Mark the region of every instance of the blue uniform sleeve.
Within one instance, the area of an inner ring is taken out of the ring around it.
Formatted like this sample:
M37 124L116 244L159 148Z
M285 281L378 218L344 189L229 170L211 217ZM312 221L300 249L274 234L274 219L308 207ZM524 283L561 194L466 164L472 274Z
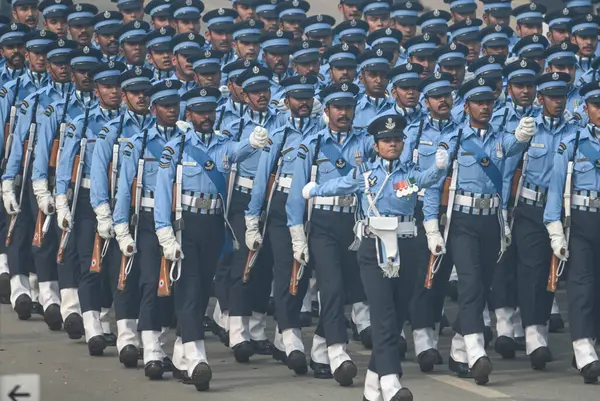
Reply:
M57 168L56 185L56 195L66 194L71 180L74 161L76 156L80 150L81 143L80 142L80 132L76 129L74 124L69 124L66 129L66 131L63 146ZM84 157L84 155L80 155L80 157Z
M560 143L555 154L546 204L544 212L544 223L548 224L555 221L560 221L563 203L565 184L567 173L568 162L573 158L574 148L574 141L570 141L567 145L565 142Z
M446 169L441 170L437 168L436 164L434 162L429 168L424 171L419 170L416 166L412 168L412 175L415 179L419 188L428 188L434 185L439 182L440 178L444 176Z
M349 195L365 189L364 178L358 168L353 168L348 174L342 177L332 179L317 186L311 191L311 195L316 196L332 196Z
M173 196L173 185L176 177L177 160L180 144L180 138L167 144L164 149L160 160L156 183L154 216L155 222L155 229L158 230L162 228L171 226L171 220Z
M97 137L92 157L90 177L92 183L90 193L91 204L94 209L99 206L108 203L109 199L109 195L108 174L109 174L108 167L112 159L113 142L116 137L116 133L112 132L109 128L103 127Z
M271 173L277 160L276 159L283 144L279 141L273 141L270 139L268 144L261 153L257 169L254 180L251 198L247 209L245 213L248 216L260 216L268 188L267 188Z
M509 157L514 156L520 153L524 150L527 145L527 142L521 142L517 141L516 136L511 133L502 132L502 136L503 135L502 139L505 157Z
M439 144L439 148L448 151L449 155L449 166L447 169L440 171L440 172L435 183L425 190L423 201L423 205L424 221L435 219L438 219L442 193L446 178L455 158L456 158L455 151L457 137L455 133L450 133L442 138Z
M37 143L35 149L35 157L32 169L32 180L34 181L48 178L48 169L51 150L54 137L54 131L50 129L55 114L52 112L53 108L49 107L43 114L38 117L39 124Z
M310 139L300 144L298 151L297 156L294 162L293 175L291 186L286 205L287 222L289 227L304 223L305 205L305 200L302 196L302 190L310 178L311 167L314 156L314 148L310 143Z
M507 157L504 163L503 178L503 186L502 193L503 209L508 210L509 206L509 202L511 195L514 174L522 158L523 153L517 153L519 154L509 157Z
M19 116L15 130L9 158L2 179L5 180L14 180L21 170L24 144L29 132L29 128L33 111L32 112L33 105L28 104L27 102L23 102L20 108L17 112Z
M128 223L130 215L131 195L131 186L136 175L137 171L137 162L139 158L139 153L141 149L141 142L136 146L134 138L121 147L120 154L121 164L118 177L118 189L116 195L115 207L113 213L113 220L115 224Z

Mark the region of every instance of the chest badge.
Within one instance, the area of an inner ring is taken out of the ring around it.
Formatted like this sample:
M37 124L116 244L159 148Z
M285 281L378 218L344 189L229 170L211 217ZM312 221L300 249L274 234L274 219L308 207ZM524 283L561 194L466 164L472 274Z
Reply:
M600 159L599 159L595 161L595 167L599 169L600 169Z
M215 166L215 163L211 160L207 160L204 164L204 168L208 171L212 171Z
M480 161L481 166L486 167L488 167L490 165L490 161L488 157L483 157Z
M374 176L369 176L368 179L369 186L372 187L376 185L377 181L377 176L372 175Z
M338 169L343 169L346 165L346 161L342 158L340 158L336 160L335 165Z

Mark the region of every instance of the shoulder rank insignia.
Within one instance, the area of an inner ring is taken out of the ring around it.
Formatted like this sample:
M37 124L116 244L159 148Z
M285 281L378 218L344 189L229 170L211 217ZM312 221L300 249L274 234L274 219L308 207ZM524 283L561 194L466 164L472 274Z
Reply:
M126 147L130 149L134 149L134 144L131 142L127 142L125 145Z
M306 153L310 152L309 151L308 147L306 145L302 144L299 146L300 150L304 151Z
M378 181L377 176L373 175L372 175L368 177L368 182L370 187L372 187L376 185L377 181Z
M231 136L231 134L228 130L224 130L220 132L222 133L221 134L225 136Z
M23 100L22 105L26 106L24 107L27 108L29 107L29 103L25 100Z
M440 142L439 144L439 148L440 147L447 150L449 149L448 143L447 145L445 142Z
M48 115L52 114L55 110L53 106L51 105L49 105L46 110L49 114Z
M557 150L558 154L563 154L563 153L567 148L567 147L562 141L559 145Z
M160 161L159 163L159 167L162 168L169 168L170 163L169 165L169 163Z
M100 130L106 133L110 132L108 131L110 130L106 127L104 127Z
M175 152L173 148L169 146L165 146L164 151L169 152L172 156Z

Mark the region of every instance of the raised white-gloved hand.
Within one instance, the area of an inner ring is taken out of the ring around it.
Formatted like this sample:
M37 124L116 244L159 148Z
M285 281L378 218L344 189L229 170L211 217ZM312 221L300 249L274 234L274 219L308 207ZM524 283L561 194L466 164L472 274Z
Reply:
M110 208L107 202L93 209L96 214L97 222L97 230L99 235L104 239L109 239L114 236L112 214Z
M449 163L449 156L447 151L443 149L437 149L435 156L435 160L437 169L439 170L443 170L447 168Z
M316 183L311 181L304 186L302 190L302 194L303 198L307 200L311 198L312 196L311 192L317 185Z
M446 253L445 243L439 229L439 223L437 219L432 219L423 222L425 228L428 247L431 253L436 256Z
M502 214L504 223L505 239L506 245L507 247L511 245L512 241L512 231L511 233L508 217L508 211L506 210L502 210Z
M189 122L181 120L177 120L179 121L176 121L176 125L180 131L184 132L184 133L188 131L188 130L192 128L191 124Z
M73 225L73 219L71 214L67 197L64 193L56 196L56 201L57 223L62 231L70 231Z
M48 183L46 179L41 179L32 182L33 193L36 198L39 209L46 215L51 215L55 213L55 203L53 198L48 188Z
M562 223L559 221L555 221L546 225L547 230L549 234L551 242L551 247L555 256L561 260L566 261L569 255L568 254L567 244L563 229Z
M324 113L324 109L322 104L319 100L315 98L311 112L311 116L315 117L318 116L322 115Z
M267 145L268 141L268 137L269 133L264 127L256 126L250 135L249 140L250 145L254 148L257 149L263 148Z
M19 213L20 209L16 197L14 190L14 180L4 180L2 183L2 197L3 201L7 214L11 215L15 215Z
M223 98L227 98L230 94L229 87L228 89L227 85L223 85L219 87L219 89Z
M309 260L309 253L306 235L302 224L289 227L290 232L292 241L294 259L303 264L307 264Z
M116 235L116 239L119 245L119 247L123 255L130 257L137 252L136 244L129 232L129 227L128 223L119 223L114 226L114 231Z
M276 107L279 111L284 112L288 111L289 109L285 103L285 99L283 98L281 98L278 102Z
M181 246L177 241L172 227L164 227L156 231L158 239L163 251L163 255L164 255L166 259L174 262L184 258L183 252L181 250Z
M259 247L263 240L259 228L259 224L260 216L245 216L246 227L245 236L245 240L247 248L252 251L256 251Z
M524 142L528 142L530 138L534 135L536 130L535 121L534 117L523 117L520 121L518 126L515 132L515 136L518 141L522 143Z

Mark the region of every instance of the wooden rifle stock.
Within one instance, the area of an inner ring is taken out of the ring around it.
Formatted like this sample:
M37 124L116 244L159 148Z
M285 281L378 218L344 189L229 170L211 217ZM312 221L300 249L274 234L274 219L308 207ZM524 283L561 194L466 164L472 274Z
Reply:
M249 250L248 254L243 273L242 281L245 283L249 281L250 273L252 266L252 260L254 257L257 251Z
M58 139L54 139L52 145L49 161L49 167L57 168L57 158L59 146L59 141Z
M10 120L9 120L5 123L4 128L4 148L2 149L6 149L8 138L10 134Z
M12 241L13 230L8 230L7 235L5 242L5 246L7 246L7 247L11 245ZM15 224L15 220L17 217L17 215L12 215L10 220L9 227L14 225Z
M103 244L103 240L97 232L96 232L94 240L92 256L90 266L90 273L101 273L102 269L101 258Z
M451 173L450 175L446 177L443 186L442 194L440 204L441 202L441 206L447 207L448 205L450 189L452 178Z
M42 246L43 230L43 226L45 219L45 215L41 209L38 212L36 221L35 226L35 230L33 239L32 244L33 246L40 247Z
M511 193L512 198L516 198L519 187L519 182L521 178L522 174L522 169L518 166L514 173L512 182Z
M167 297L171 295L170 280L169 275L169 271L171 263L163 256L161 258L159 279L157 296L162 297Z
M112 162L110 162L107 169L108 173L108 188L111 188L112 180L112 173L111 175L112 169Z
M289 288L289 293L294 296L298 294L298 286L299 282L298 277L299 271L300 273L301 266L300 262L294 259L292 266L291 278Z
M24 156L29 145L29 139L25 139L23 148L24 150L24 152L23 154ZM22 168L26 167L25 166L25 157L22 157ZM22 180L22 185L25 185L25 177L23 177Z
M57 257L57 263L59 263L59 264L63 263L64 255L64 247L59 247ZM67 231L63 231L61 235L61 238L60 243L63 244L67 235Z
M135 208L136 203L137 199L136 190L138 177L137 176L133 179L132 183L131 194L131 207Z
M434 286L433 285L434 273L433 274L434 267L437 257L433 254L431 253L429 258L428 269L427 267L427 272L424 284L425 288L430 289Z
M130 258L126 256L123 253L121 260L119 272L119 276L117 288L119 291L123 291L125 288L127 274L126 269L129 262ZM134 250L130 247L127 251L132 251Z
M549 274L547 285L547 291L552 292L556 292L557 288L558 278L558 273L560 261L556 255L552 254L551 259Z

